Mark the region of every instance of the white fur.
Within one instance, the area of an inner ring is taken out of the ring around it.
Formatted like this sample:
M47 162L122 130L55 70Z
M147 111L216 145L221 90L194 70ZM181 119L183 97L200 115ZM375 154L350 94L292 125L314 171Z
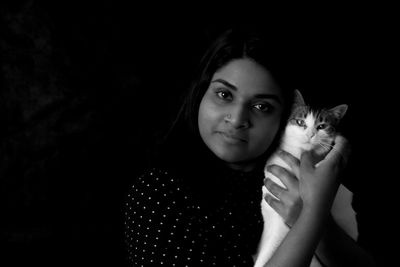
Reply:
M273 196L264 185L262 191L262 195L261 208L264 221L264 227L255 262L255 267L263 267L268 261L287 234L289 230L288 226L284 222L278 213L272 208L268 204L264 199L267 193ZM332 143L332 138L328 138L328 135L322 130L316 132L314 125L315 119L312 113L305 118L306 128L291 124L287 124L280 148L298 158L300 158L301 153L304 151L317 148L319 153L327 153L329 149L327 146L323 147L317 144L322 141L325 143ZM352 238L356 240L358 235L357 230L357 225L355 217L355 213L351 205L352 196L351 192L341 185L336 196L331 212L338 225L342 227ZM265 166L273 164L281 166L290 170L290 168L282 159L275 155L272 155ZM271 179L272 181L285 188L282 182L272 174L265 170L265 176ZM314 256L310 266L314 267L321 266L317 259Z

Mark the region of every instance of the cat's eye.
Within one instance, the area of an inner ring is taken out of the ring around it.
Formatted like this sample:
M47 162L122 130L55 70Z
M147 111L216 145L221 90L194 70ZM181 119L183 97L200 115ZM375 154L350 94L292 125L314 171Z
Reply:
M317 130L322 130L326 128L328 126L326 124L322 123L323 124L319 124L317 127Z
M305 125L305 121L301 119L296 119L296 122L299 126L304 127Z

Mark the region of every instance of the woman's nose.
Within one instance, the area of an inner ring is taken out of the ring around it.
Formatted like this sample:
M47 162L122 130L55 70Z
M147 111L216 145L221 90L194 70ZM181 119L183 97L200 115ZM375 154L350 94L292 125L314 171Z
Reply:
M250 125L250 121L249 110L245 107L240 106L240 107L233 108L229 110L225 117L225 121L229 123L235 128L239 129L240 128L248 128Z

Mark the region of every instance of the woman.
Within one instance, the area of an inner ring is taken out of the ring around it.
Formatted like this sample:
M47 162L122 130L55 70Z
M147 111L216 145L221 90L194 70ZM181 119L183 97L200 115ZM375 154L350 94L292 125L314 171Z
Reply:
M274 48L257 33L242 28L225 32L209 49L201 62L199 71L174 124L161 148L152 168L135 181L130 191L126 205L126 241L131 262L135 265L202 266L252 266L262 230L262 219L260 209L260 198L263 181L263 169L267 158L276 147L290 108L293 90L288 78L284 76L286 72L285 65L279 56L271 52ZM339 175L346 162L341 155L347 155L348 148L345 139L339 136L325 163L314 169L315 158L312 153L304 153L300 162L288 154L283 157L296 171L297 176L276 166L270 170L281 179L294 185L280 193L285 195L278 204L270 202L291 226L289 233L266 266L308 266L315 252L321 262L328 266L368 266L371 262L369 256L338 228L330 218L329 211L339 183ZM273 190L275 185L267 182L266 187Z

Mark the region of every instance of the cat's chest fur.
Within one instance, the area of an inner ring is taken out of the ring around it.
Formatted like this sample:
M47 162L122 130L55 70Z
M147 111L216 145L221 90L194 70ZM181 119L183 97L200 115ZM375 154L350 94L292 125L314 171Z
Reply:
M289 227L285 223L282 217L271 207L267 203L264 199L269 192L264 185L262 188L262 196L261 207L264 223L264 230L260 241L257 259L255 263L255 267L262 267L267 262L289 231ZM291 128L287 127L282 139L279 149L288 152L300 160L301 153L309 147L300 143L299 139L292 138ZM266 164L266 166L273 165L277 165L289 170L292 171L289 165L279 157L277 153L274 153L269 159ZM279 178L276 177L265 168L265 177L270 179L275 183L284 188L286 188ZM310 265L314 267L319 265Z

